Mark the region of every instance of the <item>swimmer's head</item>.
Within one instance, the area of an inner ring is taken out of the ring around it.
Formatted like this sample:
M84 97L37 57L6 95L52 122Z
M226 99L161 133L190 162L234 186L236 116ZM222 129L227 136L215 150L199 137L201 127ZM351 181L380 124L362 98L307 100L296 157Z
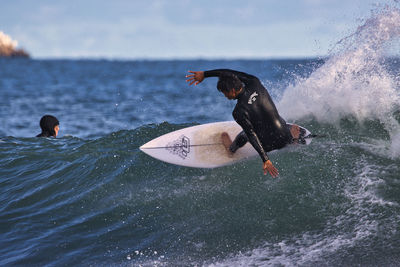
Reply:
M42 133L39 135L44 137L48 137L52 136L55 137L58 135L59 127L59 122L57 118L51 115L45 115L41 118L40 122L40 126L42 130Z
M239 94L242 90L244 86L243 84L237 76L231 73L223 73L219 78L219 80L217 84L217 89L223 93L228 99L236 99Z

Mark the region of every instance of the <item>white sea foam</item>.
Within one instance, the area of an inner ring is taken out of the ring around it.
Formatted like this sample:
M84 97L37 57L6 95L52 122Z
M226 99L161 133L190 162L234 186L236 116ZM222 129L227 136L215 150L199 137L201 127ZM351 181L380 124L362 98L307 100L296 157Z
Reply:
M321 67L313 72L308 78L299 78L296 84L292 85L287 88L278 104L278 108L284 117L291 120L295 120L311 116L321 122L334 123L346 116L356 117L361 123L367 119L376 119L382 122L385 128L391 136L392 141L390 156L395 157L400 156L400 126L397 120L393 117L393 112L400 108L400 85L398 77L388 72L383 63L387 54L388 45L400 38L400 9L387 7L378 12L368 19L351 35L338 42L337 48Z
M398 84L394 78L385 69L381 64L386 43L400 36L400 10L392 9L383 11L369 19L352 35L342 40L339 44L342 48L328 59L326 63L305 79L299 79L297 84L289 86L285 91L281 100L278 104L285 117L295 119L311 115L322 121L330 121L339 119L344 115L352 115L361 119L385 115L400 103Z

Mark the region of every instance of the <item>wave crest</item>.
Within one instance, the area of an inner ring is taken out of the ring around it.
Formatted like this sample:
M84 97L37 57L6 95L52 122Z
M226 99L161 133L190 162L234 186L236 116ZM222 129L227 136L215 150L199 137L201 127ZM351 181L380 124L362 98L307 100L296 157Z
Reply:
M278 107L285 118L295 120L311 116L321 122L334 123L340 121L343 117L350 116L354 117L360 122L372 119L378 119L390 134L392 140L398 140L400 136L400 126L393 113L400 108L400 82L396 74L390 73L385 66L389 64L397 64L397 61L387 57L388 45L400 38L400 9L392 7L386 7L377 11L349 36L344 38L337 43L337 48L321 67L313 72L308 78L297 78L297 83L286 88ZM397 157L400 153L400 149L396 141L391 144L392 155Z

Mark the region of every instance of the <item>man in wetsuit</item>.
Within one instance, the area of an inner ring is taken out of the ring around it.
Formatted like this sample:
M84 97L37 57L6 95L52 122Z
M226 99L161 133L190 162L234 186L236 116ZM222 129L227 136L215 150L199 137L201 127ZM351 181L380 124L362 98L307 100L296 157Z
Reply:
M249 141L256 150L263 161L263 166L264 174L269 172L272 177L276 177L280 174L270 160L266 152L282 148L288 144L299 138L300 130L299 126L295 125L292 127L288 126L283 118L281 118L268 92L257 77L242 72L226 69L217 69L206 71L189 71L190 74L186 75L189 85L197 85L203 81L206 77L219 77L217 87L229 100L237 99L237 103L232 113L235 120L244 130L238 135L232 143L227 133L223 133L221 137L223 143L230 153L234 153Z
M59 122L57 118L51 115L45 115L41 118L40 122L40 126L42 130L42 132L35 137L53 137L55 138L58 134L60 128L59 126Z

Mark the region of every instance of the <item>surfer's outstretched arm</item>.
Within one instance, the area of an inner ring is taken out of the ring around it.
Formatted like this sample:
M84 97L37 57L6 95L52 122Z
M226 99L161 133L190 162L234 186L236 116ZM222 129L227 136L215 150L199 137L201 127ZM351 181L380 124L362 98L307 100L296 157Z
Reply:
M230 74L235 76L241 80L243 82L250 79L258 79L258 78L252 75L242 72L229 69L216 69L212 70L204 71L204 76L205 78L210 77L221 77L219 76Z
M216 70L200 71L187 71L192 74L190 74L186 75L187 80L185 81L188 82L190 86L191 85L197 85L202 82L204 78L211 77L220 77L221 75L232 74L237 77L237 78L243 82L246 82L247 80L254 79L258 79L258 78L252 75L246 73L228 69L214 69Z
M274 178L276 178L279 174L278 170L275 167L270 160L267 161L263 163L264 176L267 172L268 171L270 175Z
M188 72L193 74L188 74L187 73L186 78L189 78L185 81L188 82L189 84L190 85L197 85L203 81L205 77L204 75L204 71L188 71Z

